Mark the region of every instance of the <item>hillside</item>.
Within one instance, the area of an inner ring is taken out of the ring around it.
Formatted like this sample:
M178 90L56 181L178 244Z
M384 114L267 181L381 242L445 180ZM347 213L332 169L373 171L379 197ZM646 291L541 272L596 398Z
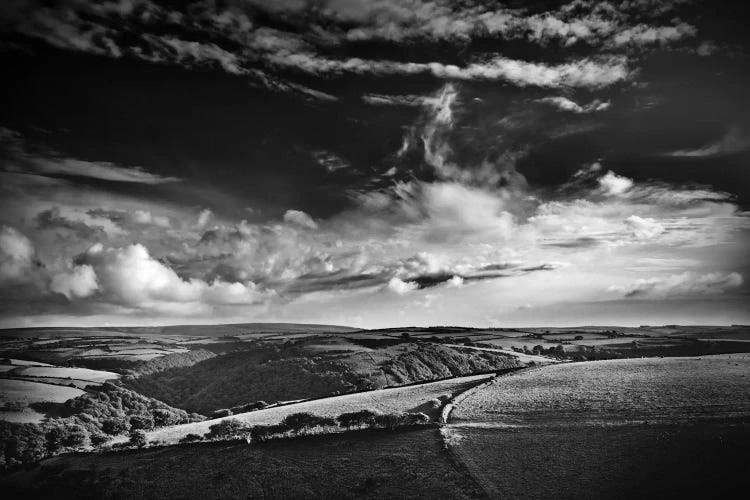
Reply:
M259 346L206 359L189 366L171 368L137 377L126 377L125 384L134 390L191 412L207 414L219 409L252 403L259 400L270 402L319 397L340 393L384 387L519 367L518 362L511 356L490 352L457 350L440 345L405 343L394 348L362 353L361 349L341 352L341 348L331 347L332 351L311 351L305 341L288 345Z

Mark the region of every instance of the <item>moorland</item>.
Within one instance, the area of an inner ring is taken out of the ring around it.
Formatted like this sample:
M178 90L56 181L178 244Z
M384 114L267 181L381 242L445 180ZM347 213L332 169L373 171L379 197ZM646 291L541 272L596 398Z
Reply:
M17 329L0 331L0 423L2 487L18 497L56 492L56 497L132 498L201 496L228 497L242 491L250 498L336 498L431 497L442 488L444 498L541 497L579 498L647 496L679 491L692 498L705 487L728 492L746 461L735 459L747 447L750 412L750 340L750 328L741 326L597 326L570 328L472 328L445 326L363 330L331 325L239 324L201 326ZM571 480L571 464L575 464L581 480ZM163 485L178 483L185 489L166 491Z

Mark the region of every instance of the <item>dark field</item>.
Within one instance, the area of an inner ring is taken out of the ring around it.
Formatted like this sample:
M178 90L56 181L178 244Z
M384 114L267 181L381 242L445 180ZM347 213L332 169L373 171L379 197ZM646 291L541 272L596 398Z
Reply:
M7 478L12 485L3 484L4 498L115 498L130 499L187 498L256 498L271 499L302 498L482 498L481 490L453 461L443 446L439 431L433 427L419 430L395 432L386 431L312 437L271 442L249 446L232 442L206 443L112 453L68 455L49 459L31 471Z
M750 423L730 424L705 422L694 425L630 425L606 427L585 426L561 428L532 427L516 429L478 428L459 428L460 442L455 448L458 455L471 469L483 471L480 479L492 498L527 499L685 499L745 498L750 468L748 453L750 449Z

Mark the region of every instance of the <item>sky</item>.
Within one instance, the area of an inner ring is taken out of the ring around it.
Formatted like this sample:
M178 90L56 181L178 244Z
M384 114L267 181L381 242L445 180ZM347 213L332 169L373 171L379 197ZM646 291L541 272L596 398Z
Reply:
M273 321L338 324L369 328L415 325L533 326L537 325L750 324L750 65L743 3L681 0L566 1L404 0L116 0L99 2L10 0L0 3L0 92L0 327L190 324Z

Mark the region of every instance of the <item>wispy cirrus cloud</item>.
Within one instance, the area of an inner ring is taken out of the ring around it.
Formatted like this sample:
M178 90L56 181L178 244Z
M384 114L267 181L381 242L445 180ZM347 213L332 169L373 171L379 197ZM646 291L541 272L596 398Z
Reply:
M627 298L648 297L665 297L699 295L714 295L721 294L741 286L743 282L743 276L737 272L725 273L717 272L702 274L690 272L661 277L641 279L627 285L615 285L609 288L609 291L621 293Z
M611 104L609 101L602 101L597 99L585 105L581 105L563 96L554 96L537 99L537 102L548 104L562 111L567 111L579 114L583 114L604 111L610 108Z
M460 6L444 1L423 2L412 0L343 3L339 2L287 3L254 2L253 7L235 4L219 7L209 2L197 2L186 10L177 5L145 0L134 2L122 0L99 5L77 1L65 6L35 6L31 8L10 8L5 10L6 23L19 33L41 39L56 47L115 57L133 57L157 63L169 63L191 68L210 66L249 79L268 88L316 99L331 100L337 97L275 75L268 68L291 69L322 76L349 74L388 75L430 74L440 79L499 80L523 86L600 88L625 80L631 75L625 55L600 54L562 63L517 60L496 54L458 64L441 61L401 61L353 57L338 59L323 55L324 49L362 40L404 41L427 40L433 43L488 37L523 40L543 46L556 40L566 47L581 41L593 47L608 49L671 43L695 35L695 28L685 23L663 26L631 22L632 5L608 9L575 2L547 12L530 14L524 10L477 4ZM254 18L259 10L270 16L283 16L299 29L289 30L268 27ZM194 35L198 30L204 34L197 39Z
M8 172L25 173L50 176L67 176L84 177L115 182L150 184L158 184L176 182L181 181L177 177L163 176L149 172L140 167L127 167L104 161L91 161L65 157L60 155L53 151L43 150L31 151L19 133L5 128L0 128L0 149L3 153L2 163L3 169Z
M737 127L732 127L718 141L693 149L687 149L677 150L664 155L668 156L682 158L704 158L738 153L744 151L750 150L750 133Z

